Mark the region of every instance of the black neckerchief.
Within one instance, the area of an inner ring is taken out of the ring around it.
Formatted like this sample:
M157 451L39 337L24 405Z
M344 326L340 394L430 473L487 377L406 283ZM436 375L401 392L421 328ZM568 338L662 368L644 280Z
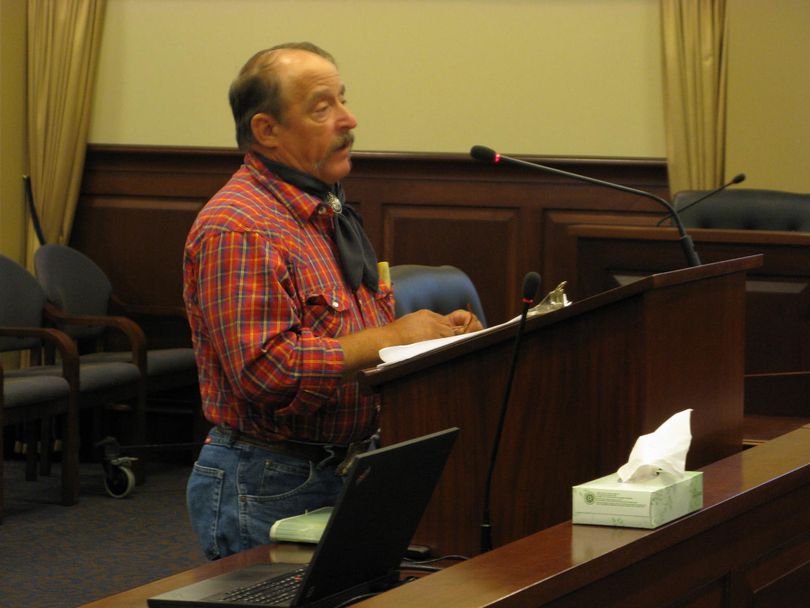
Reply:
M358 213L345 203L345 198L342 186L338 183L331 186L313 176L287 166L257 155L267 169L284 181L315 197L319 198L334 211L335 225L335 239L339 254L341 267L345 279L354 292L362 282L373 292L377 291L379 281L376 256L362 225L362 221Z

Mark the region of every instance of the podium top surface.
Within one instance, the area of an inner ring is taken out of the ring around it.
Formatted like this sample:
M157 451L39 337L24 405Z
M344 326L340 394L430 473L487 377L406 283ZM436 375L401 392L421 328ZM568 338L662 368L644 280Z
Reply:
M572 303L568 306L543 315L537 315L527 320L525 331L529 333L545 327L651 291L743 272L762 266L763 256L758 254L652 274L629 283L594 295ZM358 377L361 387L366 390L370 390L395 378L410 374L448 360L463 356L498 343L514 338L518 324L514 322L502 324L481 332L476 335L401 361L359 371Z

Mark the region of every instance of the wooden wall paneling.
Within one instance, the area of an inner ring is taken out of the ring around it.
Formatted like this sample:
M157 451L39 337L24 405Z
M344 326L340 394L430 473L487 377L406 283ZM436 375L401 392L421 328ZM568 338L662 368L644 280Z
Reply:
M507 309L505 299L496 297L497 294L515 292L515 277L519 273L520 253L519 230L519 209L460 208L417 205L386 205L384 209L383 248L386 258L396 264L401 262L432 265L447 264L459 267L467 273L482 294L482 304L490 324L504 322L511 311Z
M561 243L556 223L547 229L549 213L573 212L564 222L596 217L612 222L659 212L655 204L645 199L514 166L482 164L464 155L432 154L355 153L352 173L343 181L348 201L362 213L370 239L382 258L394 263L457 264L475 280L491 322L497 322L518 314L521 280L528 270L538 270L543 277L542 293L557 285L556 262L570 247ZM90 255L106 271L124 298L138 304L175 305L180 301L181 254L187 231L198 211L240 165L242 156L236 149L220 149L90 145L70 244ZM654 160L544 159L547 164L667 196L666 163Z
M657 214L608 211L599 209L571 210L554 208L545 210L543 217L543 232L542 236L543 250L543 277L547 278L546 285L550 290L563 281L567 281L569 298L572 294L571 289L576 287L577 279L577 238L569 233L568 227L579 224L641 225L654 225L661 216Z
M747 304L749 308L748 341L757 347L749 349L747 353L747 369L752 373L772 373L789 370L810 370L810 321L807 317L810 306L810 278L798 279L766 275L751 278L748 282L748 293ZM769 319L767 325L757 321L762 319Z
M181 264L185 237L201 205L201 201L120 196L116 197L87 195L72 236L72 242L100 264L109 277L116 291L124 300L146 305L182 305L182 269ZM103 238L111 234L126 238Z
M93 258L109 276L117 293L128 302L144 305L182 305L182 253L186 235L199 209L225 182L240 162L234 151L209 150L205 153L190 149L172 151L158 148L91 147L88 151L77 211L71 236L70 244Z
M523 277L530 269L539 271L543 279L541 294L556 286L559 274L552 271L558 258L557 243L548 244L544 225L547 212L558 209L584 209L603 214L613 211L610 221L620 223L623 215L645 214L651 218L650 214L660 214L659 206L642 197L577 182L570 179L509 165L486 165L458 155L401 155L385 153L356 154L353 171L344 182L348 195L362 209L371 238L378 251L387 251L390 233L384 234L388 206L426 206L468 209L506 209L515 211L518 222L515 248L506 260L514 259L514 264L496 266L506 276L500 281L485 281L479 288L484 302L498 302L493 311L506 310L503 320L519 313L519 292ZM543 161L570 171L621 183L666 197L667 183L665 164L661 161L635 160L554 159ZM503 248L491 236L486 240L487 246L499 251ZM396 258L392 263L414 263L413 260ZM436 256L430 263L451 263ZM457 264L469 272L466 264ZM453 259L463 257L455 252Z

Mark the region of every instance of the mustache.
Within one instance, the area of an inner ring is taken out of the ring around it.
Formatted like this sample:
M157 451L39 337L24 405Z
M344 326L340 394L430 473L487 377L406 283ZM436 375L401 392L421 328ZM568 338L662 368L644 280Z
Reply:
M347 147L351 148L353 146L355 138L353 132L347 132L336 139L330 148L330 153L334 152L342 148Z

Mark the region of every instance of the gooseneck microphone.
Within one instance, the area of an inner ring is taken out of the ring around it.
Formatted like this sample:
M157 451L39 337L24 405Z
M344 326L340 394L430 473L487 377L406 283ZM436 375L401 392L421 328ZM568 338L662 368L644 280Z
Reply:
M491 486L509 400L513 380L515 374L520 342L523 334L527 315L541 282L541 277L537 272L531 271L526 274L523 280L522 293L522 302L523 306L513 348L511 365L508 373L507 382L490 458L489 466L485 483L484 496L484 503L481 527L481 553L486 552L492 549L492 529L490 508L491 496Z
M502 155L487 147L475 144L470 151L470 155L477 160L497 164L503 161L522 166L532 168L578 180L649 198L666 208L673 219L679 232L681 245L689 266L699 266L701 263L691 238L686 231L677 212L671 204L662 198L648 192L582 175Z
M689 208L723 191L732 185L738 184L746 180L746 176L743 172L734 177L728 182L715 189L710 191L699 197L695 200L677 210L678 215ZM671 214L667 214L655 225L659 226L672 215Z

